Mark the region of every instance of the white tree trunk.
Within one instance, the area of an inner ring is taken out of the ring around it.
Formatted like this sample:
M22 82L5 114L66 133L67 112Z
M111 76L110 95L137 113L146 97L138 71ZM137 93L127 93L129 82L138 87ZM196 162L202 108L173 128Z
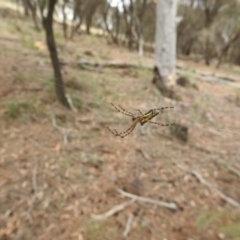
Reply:
M157 67L164 87L168 88L173 85L174 85L175 81L175 74L176 52L176 12L177 0L157 0L157 8L156 12L157 16L156 21L155 47L155 67Z
M141 56L142 58L144 51L144 41L142 33L139 37L139 41L138 45L139 43L138 52L139 56Z

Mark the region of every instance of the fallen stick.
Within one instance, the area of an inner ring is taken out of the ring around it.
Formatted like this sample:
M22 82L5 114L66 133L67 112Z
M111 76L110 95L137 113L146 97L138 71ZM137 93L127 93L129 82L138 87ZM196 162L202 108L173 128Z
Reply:
M112 216L118 212L123 210L128 206L134 202L136 201L133 198L132 200L115 206L113 208L106 212L102 214L91 214L91 217L96 220L103 220L108 218Z
M208 131L209 132L220 137L225 138L220 132L212 128L208 127L206 127L202 125L199 123L192 121L188 121L192 123L197 127L202 130Z
M217 159L214 161L216 161L223 164L224 165L229 169L227 170L229 170L239 177L240 179L240 170L239 172L236 168L229 164L225 161L221 159Z
M183 170L192 174L203 184L207 186L216 193L217 193L218 196L227 202L235 207L236 207L240 209L240 204L236 201L233 199L229 197L223 193L205 179L203 177L200 173L195 170L189 170L184 167L181 165L175 163L177 167L178 167Z
M36 159L34 165L33 169L32 178L32 182L34 193L33 198L27 212L27 216L30 223L31 224L33 224L33 219L31 214L33 210L37 197L38 190L37 181L37 164Z
M153 70L153 65L148 65L144 64L144 65L132 63L120 62L116 61L100 62L96 62L85 60L86 59L82 59L77 62L77 66L78 65L83 68L92 67L105 68L103 67L116 68L142 68L146 69ZM235 82L239 82L239 78L233 77L211 73L200 72L198 71L194 71L194 73L202 79L208 82L215 83L221 83L221 81L226 82L226 81ZM181 70L187 70L188 68L183 66L182 64L178 63L176 66L177 71L181 76Z
M51 113L52 126L58 130L60 131L60 132L63 136L63 140L65 145L69 144L68 143L68 131L64 128L57 125L56 120L53 114Z
M129 235L131 228L132 223L134 218L134 215L132 214L130 214L127 221L124 232L123 233L123 237L125 237L125 238Z
M152 67L148 66L143 66L138 64L122 62L111 61L107 62L95 62L84 60L80 60L79 59L78 64L80 67L84 67L89 66L94 67L105 68L103 67L116 68L145 68L152 69Z
M74 112L78 112L76 107L75 109L75 106L74 106L71 98L69 94L65 94L66 97L72 111Z
M132 199L138 201L154 204L158 205L162 207L165 207L169 209L177 211L178 209L179 211L179 206L178 208L177 204L173 203L174 202L169 203L165 202L152 199L139 196L126 192L121 189L117 189L117 192L124 196Z

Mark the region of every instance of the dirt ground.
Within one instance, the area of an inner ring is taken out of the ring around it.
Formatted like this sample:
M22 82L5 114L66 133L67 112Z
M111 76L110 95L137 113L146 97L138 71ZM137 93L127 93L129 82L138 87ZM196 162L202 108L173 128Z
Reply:
M90 61L114 61L134 63L143 66L153 64L151 54L141 58L135 53L119 46L108 44L106 38L81 34L72 41L63 39L61 26L55 25L56 38L60 60L68 64L61 65L67 93L71 98L76 111L65 110L56 99L51 66L44 40L44 32L35 32L31 19L26 19L7 9L1 9L0 63L0 195L0 240L14 239L19 240L43 239L112 240L128 239L139 240L195 240L240 239L240 89L240 81L235 83L235 89L229 84L214 84L206 82L195 75L193 70L213 72L229 75L239 76L239 68L235 66L226 66L218 70L206 67L200 63L178 60L186 68L179 73L187 78L195 87L186 87L176 86L176 91L181 98L180 102L162 97L151 83L152 71L144 68L91 68L83 69L77 66L78 59L86 59ZM123 131L130 127L131 121L129 117L117 112L112 106L111 102L137 114L136 108L145 111L154 108L169 106L175 107L158 115L155 120L161 123L176 123L188 127L188 141L182 141L173 134L172 128L151 124L139 126L128 136L123 139L112 135L105 126ZM179 210L172 210L158 205L137 200L112 215L100 220L93 219L95 215L103 214L118 205L132 200L119 193L118 189L146 198L175 204Z

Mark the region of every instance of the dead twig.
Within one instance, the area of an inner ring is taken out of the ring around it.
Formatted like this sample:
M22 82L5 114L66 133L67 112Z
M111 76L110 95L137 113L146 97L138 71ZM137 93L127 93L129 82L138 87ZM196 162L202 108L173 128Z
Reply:
M34 193L33 198L27 212L27 216L30 223L31 224L33 223L33 219L31 214L33 210L37 197L38 190L37 181L37 162L35 159L35 161L32 172L32 182Z
M195 125L193 126L195 126L202 130L207 131L210 133L211 133L220 137L225 138L220 132L212 128L204 126L199 123L189 120L187 120L191 123Z
M72 111L74 112L78 112L76 107L74 106L71 98L69 94L65 94L66 97Z
M205 179L200 173L195 170L189 170L182 166L183 165L177 164L175 163L177 167L179 167L181 169L194 175L200 182L208 187L212 190L221 198L227 202L235 207L239 208L240 210L240 204L238 202L231 198L226 195L219 190Z
M152 159L150 157L142 148L138 148L137 151L142 155L144 159L148 160L148 161Z
M240 171L233 166L229 164L225 161L221 159L217 158L219 159L215 159L215 161L220 163L226 166L228 170L232 172L239 177L240 180Z
M134 218L134 215L132 214L130 214L127 221L124 232L123 233L123 237L125 237L125 238L129 235L131 228L132 223Z
M137 201L138 201L154 204L158 205L162 207L165 207L169 209L177 211L178 209L179 211L179 208L176 203L173 202L169 203L165 202L152 199L139 196L126 192L121 189L117 189L117 192L126 197L128 197Z
M91 217L96 220L103 220L108 218L112 216L118 212L124 210L126 207L136 201L133 198L131 201L125 202L121 204L114 206L113 208L106 212L102 214L91 214Z
M68 133L67 129L64 128L57 125L56 120L53 114L51 113L52 126L58 130L60 131L60 132L63 136L64 145L67 145L68 143Z

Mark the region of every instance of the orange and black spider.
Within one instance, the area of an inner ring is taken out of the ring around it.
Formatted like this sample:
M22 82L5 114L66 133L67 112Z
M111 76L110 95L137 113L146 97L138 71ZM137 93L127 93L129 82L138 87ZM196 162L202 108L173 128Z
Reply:
M116 129L112 130L108 127L107 127L110 132L115 136L119 136L119 137L123 138L128 135L133 131L136 126L138 122L142 125L143 125L148 122L153 124L157 124L161 126L169 126L174 125L174 123L170 124L163 124L156 122L151 121L151 119L159 114L161 110L170 108L174 108L172 107L165 107L153 109L150 110L145 113L143 113L139 110L136 110L141 114L137 115L136 115L126 110L119 105L118 104L118 108L112 103L111 103L114 108L119 112L123 114L132 118L132 124L127 130L120 133L118 133Z

